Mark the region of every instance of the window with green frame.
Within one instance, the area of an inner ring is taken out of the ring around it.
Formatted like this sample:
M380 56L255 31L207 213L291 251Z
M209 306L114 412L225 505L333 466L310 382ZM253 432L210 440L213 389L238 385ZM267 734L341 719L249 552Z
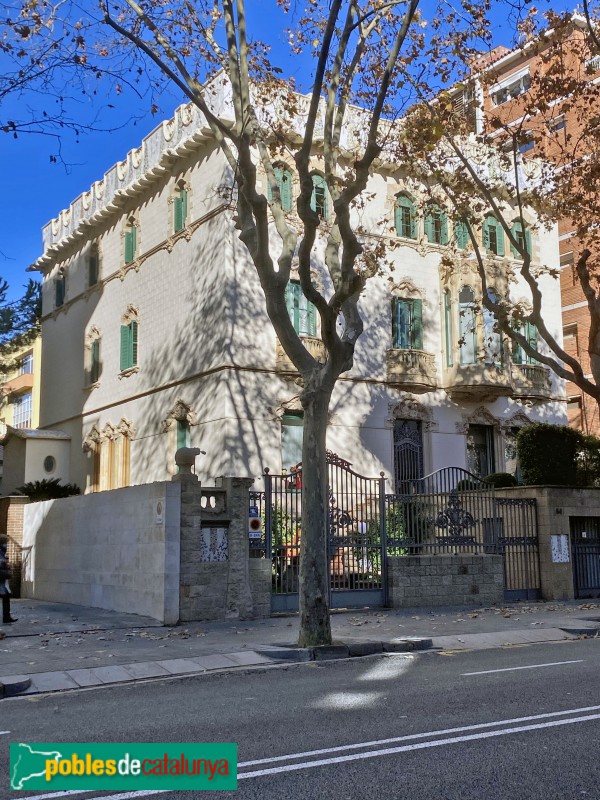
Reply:
M280 165L275 165L274 170L275 178L279 189L282 209L286 212L291 212L293 208L293 174L287 167ZM269 184L267 192L269 202L273 201L272 191Z
M311 209L316 212L321 219L327 220L329 213L329 200L326 182L324 177L318 173L312 173L312 178L313 188L311 198Z
M124 261L126 265L133 262L136 256L137 238L137 229L134 221L130 221L126 226L124 240Z
M517 328L518 332L524 336L531 347L537 350L538 342L537 329L535 325L527 321L523 321ZM521 365L524 364L534 364L538 363L536 358L526 354L521 344L513 340L512 345L512 357L513 363Z
M483 244L487 253L491 253L500 256L504 256L504 231L499 221L492 215L487 215L483 224Z
M64 304L65 300L66 288L66 279L65 274L61 272L57 277L54 282L55 292L55 304L56 308L60 307Z
M444 312L445 334L445 344L446 366L449 367L453 366L454 330L452 311L452 304L451 293L448 288L444 293Z
M173 199L174 223L174 232L176 233L183 230L186 226L187 218L188 194L186 188L180 188Z
M477 316L474 293L470 286L463 286L460 291L458 308L459 312L460 365L468 365L476 363L477 357Z
M316 336L317 329L316 320L316 307L304 296L299 282L295 281L290 281L287 286L286 291L286 302L289 315L294 327L294 329L299 336Z
M96 383L100 377L100 338L92 339L90 346L90 368L89 379L90 383Z
M438 205L432 204L427 207L424 222L425 234L429 242L441 245L448 245L448 221L446 213Z
M404 238L417 239L416 207L410 198L405 193L401 193L396 196L394 213L395 223L395 228L397 235Z
M501 367L503 362L503 354L502 337L497 327L497 323L493 312L483 306L482 312L483 320L484 354L484 360L487 365ZM488 288L487 293L489 300L494 304L498 303L499 299L494 289Z
M97 243L93 243L90 249L88 257L88 288L93 286L99 281L99 248Z
M127 370L137 366L138 354L138 324L136 320L131 320L129 323L121 325L120 365L121 371Z
M415 350L423 350L422 303L421 299L407 299L395 297L392 300L392 345L394 349Z
M283 415L281 422L281 449L282 469L288 472L299 464L302 460L303 422L303 412L290 412Z
M456 220L453 225L454 239L456 245L459 249L464 250L466 249L470 241L469 231L466 223L461 220Z
M516 220L511 227L511 232L514 238L522 249L524 249L531 257L532 249L530 232L525 228L520 220ZM522 255L511 241L511 251L513 256L518 259L522 259Z

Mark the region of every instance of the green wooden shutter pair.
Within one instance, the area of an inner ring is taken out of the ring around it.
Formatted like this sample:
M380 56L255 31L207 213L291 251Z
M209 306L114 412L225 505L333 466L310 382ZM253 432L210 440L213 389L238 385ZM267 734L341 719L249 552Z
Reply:
M182 189L174 199L174 232L179 232L185 228L187 216L187 191Z
M428 207L425 219L425 233L429 242L444 245L448 245L448 225L447 216L443 210L437 205L433 205Z
M537 364L537 359L526 353L520 343L512 341L512 353L513 363L518 364ZM531 347L537 350L537 330L535 324L528 322L524 322L518 327L519 332L524 336Z
M277 182L280 193L282 209L286 212L290 212L293 208L292 173L286 168L279 166L274 166L274 172L275 178ZM270 185L267 186L267 197L269 202L273 201L272 191Z
M404 238L417 239L416 213L414 205L406 195L401 194L396 196L395 211L395 227L397 235Z
M90 363L90 383L94 383L98 381L100 376L100 339L94 339L91 344Z
M286 303L289 315L297 335L316 336L316 307L311 302L307 300L302 291L299 282L295 281L290 281L287 286L286 291Z
M124 256L125 264L129 264L135 259L136 249L136 229L135 225L131 225L126 228L125 235L125 243Z
M504 256L504 232L501 225L495 217L490 216L485 219L483 226L483 241L484 247L487 252L492 252L500 256Z
M129 324L121 326L120 367L121 371L132 368L137 365L138 338L137 323L134 319Z
M422 315L422 303L421 299L410 300L399 298L392 298L392 332L393 348L398 349L423 350Z
M191 440L190 431L190 423L186 420L177 420L177 449L184 447L190 447Z
M520 242L524 241L525 248L530 257L532 253L531 235L529 230L523 230L523 225L519 220L512 224L511 233L515 239ZM511 241L511 250L512 254L515 258L522 259L521 255Z

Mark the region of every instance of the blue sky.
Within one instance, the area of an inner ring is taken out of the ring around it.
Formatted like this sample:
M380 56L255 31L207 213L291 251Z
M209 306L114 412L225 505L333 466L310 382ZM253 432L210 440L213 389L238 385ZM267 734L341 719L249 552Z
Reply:
M48 222L130 150L163 118L169 116L183 98L169 90L161 97L159 113L153 118L147 111L148 101L136 101L130 96L125 103L114 102L115 108L103 110L101 120L103 127L119 127L108 134L100 131L82 134L76 143L74 134L66 131L61 141L63 163L51 163L51 157L57 153L57 140L44 135L26 134L14 140L11 135L0 134L0 162L2 166L0 196L0 275L9 281L12 296L19 296L29 276L25 270L42 252L41 228ZM260 10L261 37L272 41L275 54L280 56L281 66L288 74L293 73L300 85L306 65L301 58L287 56L283 44L284 36L280 29L280 14L264 15L265 3L260 0L252 0ZM494 20L495 43L510 45L511 32L502 10L502 4L498 2ZM558 0L551 5L556 10L565 10L574 6ZM3 118L10 118L10 106L3 105ZM100 106L106 106L106 99L96 98Z

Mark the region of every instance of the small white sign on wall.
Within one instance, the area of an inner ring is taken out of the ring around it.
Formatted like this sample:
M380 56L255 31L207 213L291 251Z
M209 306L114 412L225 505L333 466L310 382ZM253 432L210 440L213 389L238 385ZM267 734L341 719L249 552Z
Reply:
M155 511L155 524L162 524L164 519L164 501L160 500L156 502Z
M570 559L569 548L569 539L568 535L562 534L551 535L551 543L552 563L569 563Z

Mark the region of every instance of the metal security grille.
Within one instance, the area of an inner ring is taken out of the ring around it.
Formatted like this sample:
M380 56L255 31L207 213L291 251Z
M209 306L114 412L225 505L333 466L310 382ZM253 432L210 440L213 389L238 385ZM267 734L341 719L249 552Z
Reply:
M600 597L600 518L594 517L570 517L570 526L575 596L579 598L590 597Z
M423 451L422 426L420 421L404 419L395 419L394 424L393 440L394 454L394 467L395 487L399 486L405 481L423 478Z

